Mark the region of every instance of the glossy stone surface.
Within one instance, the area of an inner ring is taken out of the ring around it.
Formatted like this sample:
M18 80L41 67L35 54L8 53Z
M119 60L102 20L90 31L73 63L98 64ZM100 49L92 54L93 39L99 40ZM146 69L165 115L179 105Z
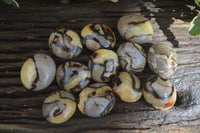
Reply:
M178 64L177 60L177 56L175 52L170 46L163 44L154 44L149 48L148 55L148 62L149 66L153 72L157 74L161 77L165 79L171 78L169 77L174 74L175 71Z
M46 54L35 54L32 58L28 58L23 65L21 69L20 75L21 79L21 80L23 84L27 89L31 89L35 91L39 91L44 89L48 87L51 84L55 77L56 70L56 66L54 61L51 57Z
M83 41L86 47L91 50L94 51L98 50L99 49L105 48L106 49L110 49L114 47L116 42L116 39L113 31L107 26L103 24L91 24L87 25L83 28L81 32L81 36L82 36L84 40Z
M78 62L67 62L64 64L62 64L58 67L56 75L57 82L61 88L65 89L66 90L75 92L82 91L80 90L87 86L90 81L91 77L91 72L90 72L88 67L85 65Z
M93 53L88 63L88 65L90 69L92 75L92 79L96 81L97 82L108 82L111 78L113 76L117 73L118 67L119 67L118 58L117 54L113 51L112 50L100 49Z
M139 45L135 43L131 42L126 42L122 44L121 44L118 49L117 52L120 62L120 64L123 70L136 72L140 72L143 71L144 68L146 64L146 58L147 58L145 53L144 52L143 48Z
M60 91L55 92L46 98L44 101L42 109L42 113L45 119L49 122L55 124L59 124L65 122L71 118L75 112L76 110L76 102L74 96L70 93L64 90Z
M99 117L104 116L109 113L112 109L115 103L116 99L114 94L112 91L111 87L103 83L95 83L97 84L93 84L88 87L84 88L79 95L79 100L78 107L81 112L85 115L91 117Z
M166 80L160 78L160 77L153 76L148 79L143 89L143 95L146 102L147 102L157 109L163 110L167 110L171 108L172 108L176 101L176 91L175 87L168 79Z
M75 32L71 30L68 30L64 28L60 28L62 29L58 29L54 32L52 32L49 38L49 47L53 54L54 54L58 57L65 59L70 59L74 57L76 57L81 53L82 49L82 43L80 38L78 34Z
M112 83L113 85L113 91L119 96L122 101L127 102L134 102L138 101L141 97L142 96L142 92L140 88L140 82L139 78L132 73L125 72L121 72L117 74L114 78Z
M129 15L122 16L119 20L117 26L119 32L122 37L127 40L133 42L141 44L142 43L146 43L151 41L152 40L153 30L152 26L148 19L147 19L140 15L132 14L127 14Z

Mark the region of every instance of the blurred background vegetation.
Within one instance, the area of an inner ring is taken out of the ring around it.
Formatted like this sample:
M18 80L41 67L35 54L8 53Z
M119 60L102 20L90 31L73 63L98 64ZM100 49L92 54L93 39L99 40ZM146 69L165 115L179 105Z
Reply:
M86 2L99 1L105 1L118 2L118 0L59 0L61 3L66 4L74 2ZM19 8L19 5L17 1L15 0L2 0L5 2L9 5L13 5L14 7Z

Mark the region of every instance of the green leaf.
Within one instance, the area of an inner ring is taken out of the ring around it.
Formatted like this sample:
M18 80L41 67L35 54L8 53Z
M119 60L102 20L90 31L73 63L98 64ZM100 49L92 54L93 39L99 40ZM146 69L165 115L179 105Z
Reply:
M194 0L197 6L200 7L200 0Z
M191 22L190 21L189 29L189 33L194 36L199 36L200 34L200 16L196 16L196 18L195 16Z
M12 3L12 4L14 7L19 8L19 3L18 5L17 1L13 0Z
M13 0L5 0L3 1L7 3L7 4L11 4Z
M14 7L19 8L19 5L17 1L15 0L5 0L3 1L10 5L11 3Z

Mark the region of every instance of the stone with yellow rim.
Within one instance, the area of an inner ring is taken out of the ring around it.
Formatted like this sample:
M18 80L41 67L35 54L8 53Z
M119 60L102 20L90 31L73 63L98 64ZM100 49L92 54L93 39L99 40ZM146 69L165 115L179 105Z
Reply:
M111 49L115 46L116 40L115 34L114 33L107 25L101 24L88 24L83 28L81 32L81 36L83 37L83 41L87 48L93 51L95 51L99 49L105 48L106 49Z
M142 92L140 86L140 82L139 78L132 73L125 72L121 72L117 74L114 78L112 83L113 85L113 91L119 96L122 101L129 102L134 102L138 101L141 97L142 96Z
M127 40L133 42L141 44L144 43L150 42L152 40L153 30L152 26L148 19L147 19L140 15L132 14L127 14L129 15L122 16L119 20L117 26L119 32L122 37Z
M149 78L144 86L143 91L143 95L146 102L150 104L157 109L164 110L168 110L168 109L172 108L176 101L176 90L174 85L167 79L166 80L156 76L153 76Z
M112 92L112 88L107 85L103 83L97 83L90 85L90 86L83 89L79 95L79 100L78 107L81 112L85 115L91 117L99 117L104 116L109 113L112 109L115 103L116 99L114 93Z
M26 60L21 69L20 75L21 79L21 80L23 84L27 89L31 89L35 91L39 91L44 89L48 87L52 82L54 80L56 71L56 67L55 63L51 57L46 54L35 54L33 57Z
M91 72L90 72L88 67L85 65L78 62L67 62L64 64L62 64L58 67L56 75L57 83L58 83L60 87L66 90L76 92L80 91L85 87L87 86L90 81L91 77Z
M43 104L42 111L44 118L49 122L54 124L58 124L63 123L70 119L72 117L76 110L76 102L74 96L70 93L64 90L60 91L55 92L49 96L45 99Z
M49 47L52 52L58 57L65 59L70 59L74 57L76 57L81 53L82 49L82 42L78 34L72 30L68 30L64 28L60 28L62 29L58 29L54 32L52 32L49 38Z
M117 55L114 51L105 49L100 49L93 53L88 63L88 65L90 69L92 75L92 79L96 81L97 82L108 82L111 78L113 76L116 74L119 66L118 60L118 56Z

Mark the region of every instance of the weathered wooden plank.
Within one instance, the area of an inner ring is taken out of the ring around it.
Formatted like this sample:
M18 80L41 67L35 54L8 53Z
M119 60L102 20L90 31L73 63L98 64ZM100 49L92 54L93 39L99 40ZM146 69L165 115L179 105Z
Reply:
M4 31L0 32L1 35L0 38L2 40L0 43L2 47L1 51L3 52L16 50L16 53L18 49L14 49L16 48L20 48L20 47L24 50L26 50L26 47L31 47L30 45L36 45L32 47L35 49L48 49L48 39L51 32L55 30L56 26L55 28L51 28L47 30L45 29L47 28L35 28L20 30ZM192 44L194 45L198 45L200 37L196 37L189 35L188 30L189 26L189 22L182 22L184 21L178 19L174 19L174 23L170 25L170 27L166 26L162 28L156 21L156 19L151 19L151 23L153 24L154 29L154 33L152 43L166 42L167 41L171 42L175 39L179 44L178 47L179 47ZM119 35L118 31L117 33L116 25L110 24L112 26L116 28L113 29L118 39L118 42L122 42L123 40ZM168 33L164 33L165 29L166 30L169 29L172 33L166 32ZM76 32L80 34L81 30L80 28L79 30L75 30ZM163 21L167 21L164 18ZM6 36L9 34L11 36Z
M146 111L138 110L131 109L131 107L135 107L138 105L130 104L129 103L128 109L124 109L116 107L115 108L112 112L112 113L105 117L101 118L94 119L85 117L80 117L78 112L74 115L74 119L69 120L68 122L57 126L48 123L42 120L41 110L39 109L28 108L22 109L18 111L6 111L6 113L3 111L0 112L5 114L2 118L10 116L10 114L12 114L10 119L4 120L2 121L6 123L6 122L20 124L20 122L23 122L27 124L32 124L34 125L33 129L38 127L46 129L51 128L53 132L57 129L52 127L57 127L58 130L62 130L67 129L72 131L92 129L96 129L109 128L117 130L122 128L126 129L130 128L141 129L150 129L152 125L153 126L158 125L168 125L172 123L176 124L180 122L181 121L186 121L191 120L191 122L193 121L197 121L198 126L200 121L195 119L200 117L199 116L199 105L196 105L192 107L184 108L173 108L172 110L166 111L160 111L156 110ZM83 123L78 129L77 126L77 121ZM93 127L91 127L91 123L93 123ZM178 118L179 119L175 119L173 118ZM123 111L126 110L126 112ZM42 101L37 101L40 102ZM33 116L36 115L35 117ZM22 118L20 119L17 118Z

